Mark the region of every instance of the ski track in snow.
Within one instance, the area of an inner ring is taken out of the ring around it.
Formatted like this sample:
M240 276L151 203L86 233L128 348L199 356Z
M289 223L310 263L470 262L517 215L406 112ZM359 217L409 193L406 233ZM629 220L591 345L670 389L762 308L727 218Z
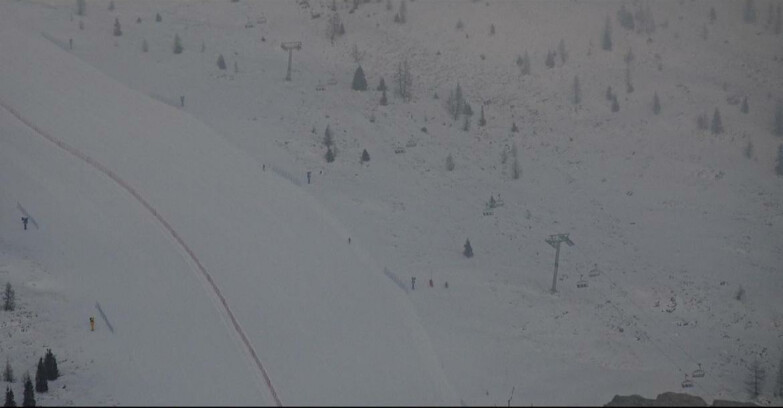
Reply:
M209 273L201 263L195 254L179 235L163 217L132 187L108 168L77 149L50 135L25 118L5 102L0 101L0 105L21 122L48 141L70 154L85 162L108 177L128 192L159 221L162 226L166 229L185 252L209 284L210 288L220 301L235 330L261 373L266 387L270 392L277 406L283 406L268 374L256 352L238 321L231 310L225 298Z

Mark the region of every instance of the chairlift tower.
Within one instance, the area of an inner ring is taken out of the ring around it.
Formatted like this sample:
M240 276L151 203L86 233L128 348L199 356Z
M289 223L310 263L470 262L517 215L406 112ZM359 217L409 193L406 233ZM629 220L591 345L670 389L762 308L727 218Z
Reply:
M556 254L554 267L553 284L552 283L551 293L556 293L556 286L558 267L559 261L560 245L563 241L569 246L574 246L574 243L570 239L568 234L555 234L548 237L545 241L549 244L556 249Z
M289 52L288 62L287 73L285 80L287 81L291 81L291 76L292 54L293 50L301 50L301 42L297 41L298 42L285 42L281 43L281 48Z

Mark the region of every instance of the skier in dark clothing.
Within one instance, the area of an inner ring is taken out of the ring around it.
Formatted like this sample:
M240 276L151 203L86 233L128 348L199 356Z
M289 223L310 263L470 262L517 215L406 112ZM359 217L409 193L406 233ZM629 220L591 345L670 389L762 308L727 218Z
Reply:
M307 176L308 184L310 184L311 178L311 171L307 171Z
M411 289L414 290L415 290L415 285L416 277L411 277Z
M29 219L29 217L21 217L21 219L23 223L24 230L27 230L27 226Z

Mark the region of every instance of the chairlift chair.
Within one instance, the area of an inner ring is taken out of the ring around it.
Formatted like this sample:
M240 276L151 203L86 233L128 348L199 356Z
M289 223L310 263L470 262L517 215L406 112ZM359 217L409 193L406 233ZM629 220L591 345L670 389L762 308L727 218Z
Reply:
M580 276L580 280L578 281L577 282L577 288L584 288L588 287L588 282L582 278L581 274Z
M593 269L590 270L588 276L591 277L596 277L600 275L600 271L597 267L597 264L596 264Z
M693 372L692 377L697 378L701 378L705 376L705 372L702 368L700 363L698 364L699 368Z
M694 386L693 381L689 379L688 378L687 374L685 375L685 379L681 384L682 388L690 388Z

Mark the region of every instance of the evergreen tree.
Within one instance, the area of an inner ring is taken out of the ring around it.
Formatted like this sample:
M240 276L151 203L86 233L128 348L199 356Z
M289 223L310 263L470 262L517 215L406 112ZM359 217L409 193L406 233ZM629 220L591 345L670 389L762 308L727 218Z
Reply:
M136 23L138 24L142 22L141 18L139 17L137 17Z
M46 373L47 380L52 381L56 380L60 376L59 372L56 359L54 355L51 350L52 349L47 349L47 353L46 353L44 358L44 362Z
M565 64L567 57L564 40L562 39L561 39L558 45L558 52L560 56L561 62L561 64Z
M655 115L658 115L660 112L661 108L658 95L657 96L657 92L654 93L653 104L653 111Z
M115 9L115 5L113 0L111 0L109 4L108 9L110 11L114 11Z
M222 55L220 53L217 61L217 65L220 70L225 70L226 68L226 64L223 56Z
M620 9L617 13L617 17L619 22L622 27L630 30L634 30L634 17L632 13L626 9L624 4L622 4Z
M749 112L749 108L747 100L747 97L744 97L741 106L741 112L745 114L746 114Z
M518 180L521 175L521 171L518 159L515 153L514 155L513 153L514 159L511 165L511 173L512 179L516 180L517 178Z
M370 161L370 156L366 149L364 149L361 156L361 161L362 163Z
M399 9L397 14L399 17L399 23L402 24L406 23L407 14L406 1L407 0L401 0L400 3Z
M383 77L381 77L380 80L378 87L376 89L379 91L385 91L387 88L385 81Z
M363 91L367 89L367 82L361 65L359 65L355 71L352 83L352 89L355 90Z
M48 392L48 386L47 375L45 366L43 362L43 358L39 358L39 361L37 367L35 378L35 391L39 393Z
M450 95L446 101L447 109L455 121L464 110L464 103L465 103L463 95L461 88L458 83L455 90L450 92Z
M323 144L328 148L330 148L334 143L333 138L333 134L328 124L325 129L323 141Z
M35 407L36 405L34 390L32 381L29 374L25 374L24 379L23 404L22 402L22 407Z
M602 42L602 48L607 51L612 51L611 26L611 19L607 16L605 21L605 25L603 33Z
M5 289L3 295L3 311L11 311L15 310L15 291L9 282L6 282Z
M473 250L471 245L469 239L466 239L466 241L464 245L463 255L468 258L471 258L473 255Z
M393 8L393 6L391 0L387 0L386 5L386 7L385 7L387 11L391 11Z
M716 107L714 113L711 126L711 132L714 134L718 134L723 133L724 130L723 127L719 111Z
M452 155L449 153L446 159L446 167L447 171L453 171L455 167L455 164Z
M710 12L710 22L711 24L715 22L716 20L716 12L714 7L711 7Z
M161 15L158 13L156 13L155 21L157 22L161 22L162 20Z
M465 100L463 107L463 114L467 116L471 116L473 115L473 111L471 105L466 101Z
M78 0L76 1L77 7L77 15L81 16L85 16L86 8L85 0Z
M626 92L631 94L634 90L634 88L631 81L631 73L630 66L626 66L625 72L626 76Z
M555 65L554 52L548 50L546 60L545 59L545 64L547 68L553 68Z
M143 39L142 44L142 52L144 52L144 53L148 52L148 43L146 39Z
M513 133L517 133L518 131L518 130L517 126L515 122L512 122L512 126L511 131Z
M5 398L4 407L16 407L16 403L14 399L14 395L12 390L8 386L7 388Z
M176 54L180 54L184 51L182 46L180 37L176 34L175 33L173 48L173 53Z
M113 32L114 36L120 36L122 35L121 26L117 17L116 19L115 17L114 30Z
M744 156L749 159L752 159L753 155L753 145L751 141L750 142L749 140L744 149Z
M397 92L404 101L407 102L411 99L412 95L411 94L412 80L407 59L406 59L398 64L398 68L397 72L395 76L395 80L397 84Z
M749 368L748 376L745 381L746 389L751 399L755 399L760 395L763 384L766 377L766 373L758 360L755 360Z
M755 6L753 0L746 0L745 5L743 11L743 19L745 23L749 23L751 24L755 23L756 19L756 11Z
M579 80L578 76L574 76L573 87L573 103L577 105L581 102L581 92Z
M380 100L380 104L381 106L385 106L389 103L388 102L386 94L386 91L385 88L382 92L382 96Z
M616 95L612 95L612 100L611 111L614 112L618 112L619 110L619 103Z
M484 114L484 109L482 104L481 109L481 115L478 123L480 127L481 126L485 126L486 124L486 122Z
M470 127L470 120L469 116L466 115L464 118L463 127L463 131L469 131Z
M490 36L496 35L495 34L495 25L493 24L491 24L490 31Z
M15 380L13 370L10 364L10 361L7 360L6 365L4 369L2 378L4 382L13 383Z
M335 155L332 149L330 148L329 147L325 155L325 158L328 163L334 162L335 158Z
M341 22L339 28L338 34L340 35L344 35L346 32L344 27L344 23Z
M777 165L775 169L778 176L783 176L783 144L781 144L778 150Z

